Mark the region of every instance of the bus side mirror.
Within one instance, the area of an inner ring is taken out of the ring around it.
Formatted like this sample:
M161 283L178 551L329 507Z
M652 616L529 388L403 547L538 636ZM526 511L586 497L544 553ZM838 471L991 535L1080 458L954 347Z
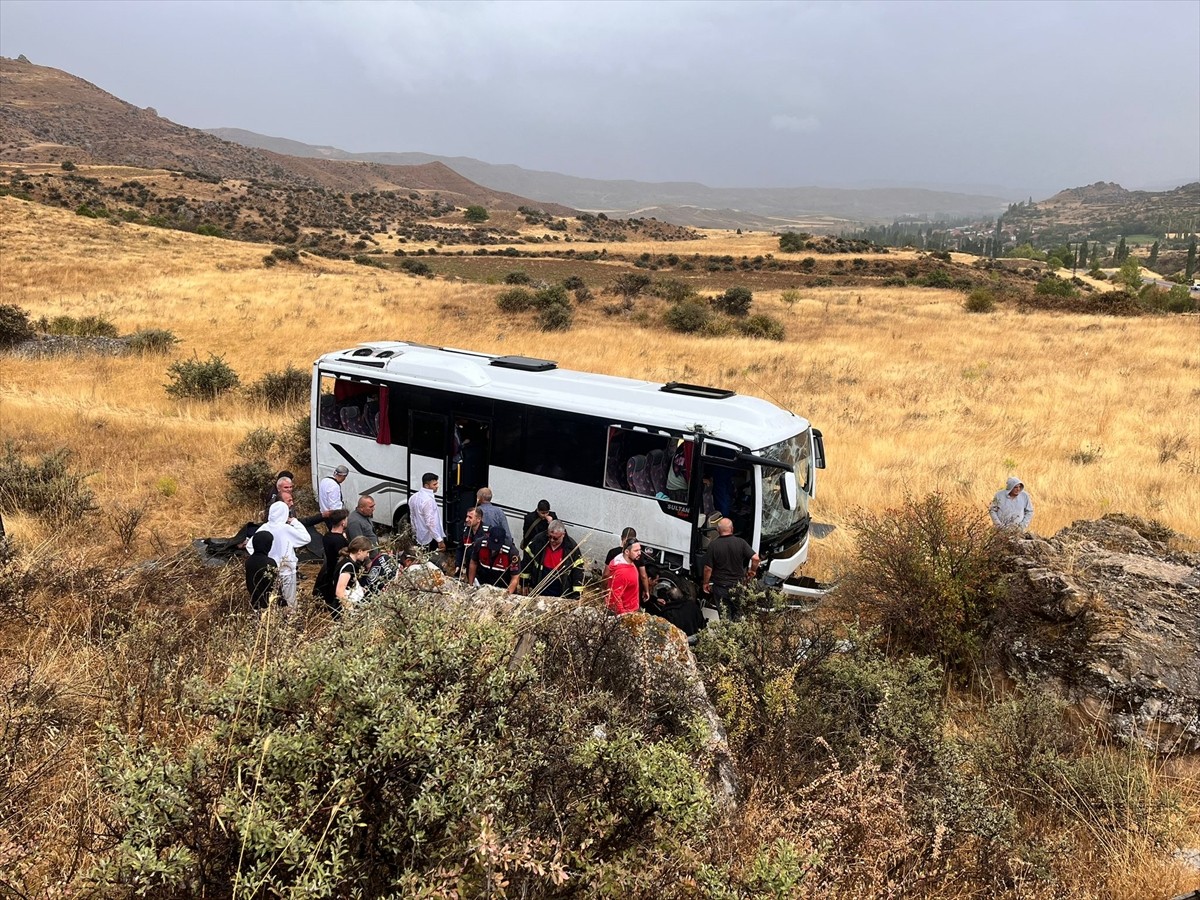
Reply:
M789 471L779 475L779 484L782 501L784 508L790 511L796 509L798 504L798 483L794 472Z
M825 451L822 432L816 428L812 429L813 449L814 467L818 469L824 469L826 465Z

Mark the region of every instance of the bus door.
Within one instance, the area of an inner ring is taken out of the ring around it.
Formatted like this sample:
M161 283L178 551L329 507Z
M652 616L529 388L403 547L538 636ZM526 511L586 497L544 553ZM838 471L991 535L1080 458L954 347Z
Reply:
M719 515L733 521L733 533L754 545L756 512L754 466L738 458L739 451L736 446L708 439L704 444L700 458L701 498L701 518ZM715 521L712 534L706 535L703 520L701 526L701 545L707 548L709 539L715 536Z
M410 496L421 488L423 473L435 473L439 479L438 497L444 497L449 480L450 417L444 414L410 410L409 415L408 469ZM447 536L458 534L458 528L447 529Z
M447 476L442 487L448 521L447 534L457 539L468 508L475 505L477 489L488 485L491 447L491 420L474 415L467 415L456 409L453 419L448 460Z

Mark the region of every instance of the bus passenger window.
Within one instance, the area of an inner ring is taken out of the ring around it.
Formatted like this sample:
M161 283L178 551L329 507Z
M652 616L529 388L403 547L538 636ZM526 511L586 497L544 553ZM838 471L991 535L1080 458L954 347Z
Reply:
M664 434L610 426L604 484L607 488L626 491L649 496L666 495L676 439Z

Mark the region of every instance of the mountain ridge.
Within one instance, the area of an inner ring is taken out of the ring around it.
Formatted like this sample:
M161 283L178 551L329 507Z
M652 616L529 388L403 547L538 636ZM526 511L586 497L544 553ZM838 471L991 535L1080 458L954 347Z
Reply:
M290 139L263 135L245 129L212 128L207 133L254 148L312 157L408 165L438 160L478 184L530 197L540 202L556 202L579 209L619 216L633 215L649 209L679 217L679 211L694 208L702 211L708 227L762 227L763 220L776 220L776 227L812 226L811 218L834 219L839 225L871 221L890 222L899 217L929 215L940 219L999 215L1008 204L1001 198L915 188L872 188L856 189L809 186L785 188L713 188L697 182L642 182L631 180L600 180L524 168L511 164L493 164L469 157L437 155L419 152L381 152L353 153L328 145L311 145ZM678 224L697 224L672 218Z

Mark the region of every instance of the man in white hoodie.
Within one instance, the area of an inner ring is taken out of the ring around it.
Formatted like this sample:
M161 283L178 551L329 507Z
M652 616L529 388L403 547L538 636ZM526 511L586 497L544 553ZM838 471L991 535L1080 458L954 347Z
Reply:
M298 562L295 550L308 544L311 540L308 530L294 517L285 501L277 500L268 509L268 521L257 530L272 534L272 545L267 554L279 565L276 581L281 602L285 605L285 616L295 611L297 603L297 570Z
M997 528L1016 528L1022 531L1027 530L1033 518L1033 504L1020 479L1016 477L1008 477L1005 489L996 492L989 508L990 517Z

